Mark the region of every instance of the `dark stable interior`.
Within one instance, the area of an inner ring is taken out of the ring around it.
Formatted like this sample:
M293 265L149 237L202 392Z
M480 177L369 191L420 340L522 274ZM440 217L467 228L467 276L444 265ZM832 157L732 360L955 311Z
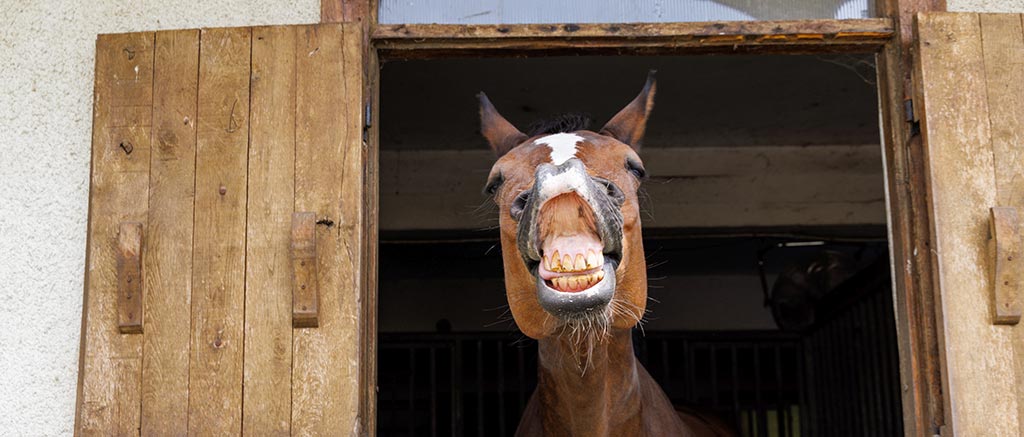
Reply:
M658 95L641 156L652 175L641 192L650 298L643 326L633 330L636 355L676 405L715 411L743 436L902 435L898 364L885 217L885 201L872 56L837 57L802 56L650 57L570 57L389 62L382 67L378 353L378 430L381 435L512 435L536 382L536 342L520 334L507 310L496 222L498 210L481 191L493 158L477 129L475 92L486 91L501 113L523 130L533 120L569 111L588 111L597 129L638 91L648 69L658 69Z

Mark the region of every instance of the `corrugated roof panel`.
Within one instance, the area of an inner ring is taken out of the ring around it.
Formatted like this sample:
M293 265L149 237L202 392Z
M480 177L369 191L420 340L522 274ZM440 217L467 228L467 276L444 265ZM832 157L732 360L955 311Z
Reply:
M379 0L379 22L386 24L418 23L469 24L587 23L678 22L778 20L789 19L851 19L873 17L874 0L677 0L457 0Z

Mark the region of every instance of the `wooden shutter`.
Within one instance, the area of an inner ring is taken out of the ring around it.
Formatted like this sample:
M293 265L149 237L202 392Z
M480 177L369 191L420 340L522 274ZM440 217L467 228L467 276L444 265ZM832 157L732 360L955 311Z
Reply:
M372 228L366 217L374 179L364 138L365 65L362 26L349 24L170 31L99 36L97 43L91 185L81 363L76 434L87 435L287 435L353 434L368 419L363 394L372 392L362 314L368 298L366 252L372 250Z
M1021 233L1024 216L1024 35L1021 15L999 14L929 13L918 16L916 45L917 67L915 106L918 110L925 147L933 242L941 300L942 353L949 411L945 435L986 436L1024 435L1024 327L1019 322L1024 268L1020 264Z

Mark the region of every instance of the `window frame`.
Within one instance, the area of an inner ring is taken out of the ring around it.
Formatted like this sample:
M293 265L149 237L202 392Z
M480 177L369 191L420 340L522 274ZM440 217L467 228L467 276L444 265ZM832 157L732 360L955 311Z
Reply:
M872 53L876 55L881 136L885 170L893 282L901 380L904 385L902 406L905 436L941 434L949 421L948 392L940 357L941 328L936 319L941 312L934 260L929 249L932 235L926 193L923 147L911 98L913 94L911 45L914 39L913 26L917 12L946 10L945 0L879 0L876 5L877 18L846 20L829 19L684 23L463 25L451 24L377 24L377 0L321 0L322 22L361 21L366 31L368 128L367 209L365 263L364 326L361 361L367 370L361 413L364 431L374 434L376 411L377 204L377 128L375 121L379 112L379 62L402 59L435 59L469 57L528 57L569 55L817 54L848 53Z

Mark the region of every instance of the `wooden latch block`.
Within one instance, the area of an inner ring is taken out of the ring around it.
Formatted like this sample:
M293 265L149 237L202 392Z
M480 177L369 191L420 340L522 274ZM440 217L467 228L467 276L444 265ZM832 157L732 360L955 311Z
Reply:
M1020 218L1016 207L991 207L990 236L990 252L994 258L993 278L994 290L993 300L994 308L994 323L1015 325L1019 322L1022 314L1020 294L1024 281L1024 241L1022 237Z
M311 212L295 212L293 216L291 232L291 242L293 275L292 314L293 328L318 327L318 304L319 300L318 289L316 248L315 213Z
M117 283L118 328L121 333L130 333L135 334L143 332L142 261L142 241L143 225L138 222L121 222L118 229L116 257Z

